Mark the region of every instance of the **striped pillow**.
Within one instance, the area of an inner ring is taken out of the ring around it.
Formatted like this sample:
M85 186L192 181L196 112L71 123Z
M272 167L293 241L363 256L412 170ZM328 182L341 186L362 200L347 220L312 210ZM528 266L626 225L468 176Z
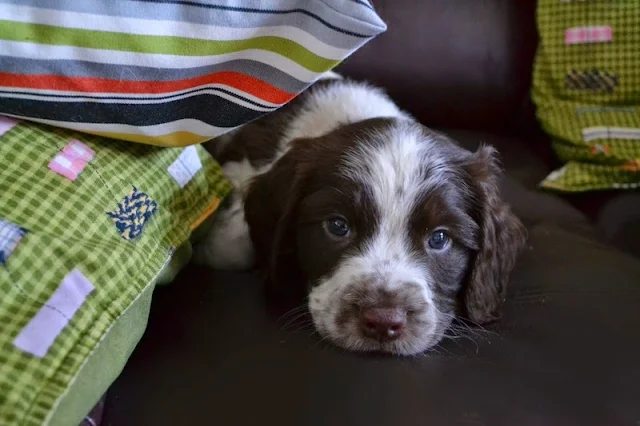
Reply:
M185 146L211 139L277 108L289 101L318 78L386 28L367 0L84 0L0 0L0 114L118 139L167 146Z

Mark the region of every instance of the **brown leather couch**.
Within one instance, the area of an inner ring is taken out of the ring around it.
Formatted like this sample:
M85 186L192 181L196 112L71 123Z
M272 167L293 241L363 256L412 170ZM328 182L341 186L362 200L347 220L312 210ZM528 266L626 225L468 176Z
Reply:
M536 185L556 164L545 135L538 129L529 97L532 63L536 47L535 2L530 0L377 0L376 7L390 29L360 50L341 67L342 72L383 85L400 104L429 126L444 130L470 149L482 141L496 146L501 152L506 174L503 184L504 195L529 228L530 242L511 280L502 320L490 329L469 331L467 337L448 341L431 353L407 359L365 356L343 352L319 341L305 322L278 322L277 307L266 301L261 285L254 274L220 273L189 265L172 285L156 290L148 329L121 376L107 394L104 424L112 426L145 425L319 425L399 426L404 425L640 425L640 194L590 194L562 197L539 191Z

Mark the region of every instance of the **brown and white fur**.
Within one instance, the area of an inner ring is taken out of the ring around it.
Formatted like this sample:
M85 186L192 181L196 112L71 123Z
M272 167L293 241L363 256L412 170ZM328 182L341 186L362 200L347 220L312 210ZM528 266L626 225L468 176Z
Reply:
M498 169L493 148L483 146L473 153L463 149L444 136L426 128L398 108L383 91L364 83L352 81L330 74L280 110L244 126L217 141L217 157L236 190L218 215L209 235L197 249L196 260L220 269L248 269L256 264L265 271L269 288L308 297L308 307L318 332L343 348L362 351L377 351L407 355L424 351L439 343L457 315L480 324L495 320L504 297L508 276L525 241L524 227L499 197L497 186Z

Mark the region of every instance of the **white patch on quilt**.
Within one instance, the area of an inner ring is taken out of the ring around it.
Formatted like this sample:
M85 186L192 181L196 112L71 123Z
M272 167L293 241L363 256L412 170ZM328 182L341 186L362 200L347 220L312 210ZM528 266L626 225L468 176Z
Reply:
M40 358L44 357L57 337L63 330L94 288L93 284L77 269L73 269L63 280L59 286L47 301L14 340L14 345L23 351Z
M189 146L183 150L183 151L173 163L168 167L168 171L182 189L190 182L197 173L203 167L196 148L195 146Z
M599 126L595 127L582 128L583 141L590 142L600 139L607 140L613 139L636 140L640 140L640 128L618 127L612 127Z
M561 178L565 175L567 171L566 166L552 172L547 176L547 180L555 181Z
M26 233L27 231L13 223L6 220L0 219L0 266L4 265L8 260L9 256L12 254Z
M0 115L0 136L2 135L8 131L15 126L18 122L18 121L12 118L5 116Z

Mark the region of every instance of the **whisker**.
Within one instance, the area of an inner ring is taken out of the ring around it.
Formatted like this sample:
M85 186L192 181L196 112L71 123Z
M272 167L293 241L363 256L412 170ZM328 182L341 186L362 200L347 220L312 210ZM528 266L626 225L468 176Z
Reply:
M299 326L293 330L288 330L289 332L293 334L297 333L301 331L314 331L315 327L313 323L311 322L304 322L306 323L299 324Z
M464 326L464 328L457 325L452 325L450 329L458 331L463 334L467 334L467 333L480 338L487 342L490 342L490 337L492 336L499 337L498 333L479 330L472 328L467 325Z
M282 330L286 330L287 328L288 327L294 324L301 319L307 316L308 314L307 312L303 312L298 314L285 323L284 325L279 328Z
M325 336L321 336L321 338L317 340L315 344L314 343L313 348L315 348L320 345L322 345L325 351L326 349L327 351L327 345L326 345L328 337L326 334ZM314 333L310 335L313 336L313 334L319 334L315 328L314 329L315 333Z
M458 322L463 323L466 327L470 328L469 324L473 325L477 330L478 331L487 332L485 333L496 335L494 336L499 336L499 334L494 331L486 329L485 327L471 320L467 319L457 319Z
M466 338L466 336L457 334L451 335L445 333L444 332L443 337L448 339L455 340L459 339Z
M433 353L436 355L441 355L437 352L439 351L443 351L447 354L445 355L453 356L454 354L450 351L441 345L441 343L439 343L431 348L432 353Z
M479 346L478 342L473 338L476 337L481 338L483 342L490 343L491 341L488 337L480 335L476 333L472 330L459 330L460 332L459 337L472 341L479 351Z
M455 315L443 312L437 310L438 314L452 321L451 325L448 328L443 335L444 338L454 342L459 345L461 339L468 339L476 346L476 354L479 353L480 347L479 342L474 338L479 338L488 343L491 341L490 337L495 336L499 336L499 334L489 330L472 321L466 321L456 317ZM468 323L475 324L478 328L472 328Z
M293 308L285 313L276 320L276 324L284 320L292 315L299 313L307 309L307 304L303 304Z

